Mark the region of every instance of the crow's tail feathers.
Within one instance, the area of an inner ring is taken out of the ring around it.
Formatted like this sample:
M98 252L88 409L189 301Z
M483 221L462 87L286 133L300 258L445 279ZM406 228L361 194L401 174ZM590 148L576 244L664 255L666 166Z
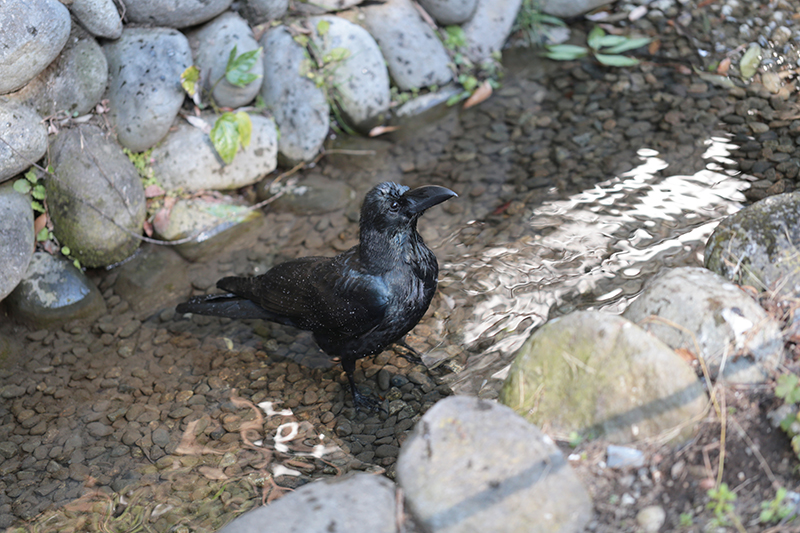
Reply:
M189 313L243 319L272 319L273 315L249 300L232 294L219 294L215 295L200 296L192 298L186 302L180 304L175 308L178 313Z

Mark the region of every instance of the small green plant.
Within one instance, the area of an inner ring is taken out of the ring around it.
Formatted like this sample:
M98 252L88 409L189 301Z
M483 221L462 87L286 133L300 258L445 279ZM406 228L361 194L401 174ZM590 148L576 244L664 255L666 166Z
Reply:
M16 180L13 186L14 190L22 194L26 195L30 193L31 197L31 206L35 212L45 213L44 201L46 197L46 191L44 185L39 182L39 177L33 167L25 173L23 178Z
M776 381L775 395L784 400L785 405L790 407L790 411L780 423L780 427L786 432L791 439L791 445L796 455L800 456L800 412L798 409L798 403L800 403L800 383L797 375L790 373L779 376Z
M252 130L252 123L249 115L243 112L234 113L226 112L218 117L210 133L211 141L217 152L226 164L230 164L240 147L245 148L249 145L250 137ZM255 81L259 76L250 71L259 59L262 48L255 49L238 55L236 45L230 51L224 74L215 81L209 92L209 102L216 113L221 112L212 96L218 84L224 79L234 86L243 87ZM181 85L197 106L202 108L202 100L199 96L199 89L200 71L196 66L192 65L181 74Z
M684 512L679 515L679 526L683 528L688 528L692 526L694 522L694 518L692 512Z
M592 54L597 61L604 65L621 67L638 65L640 61L632 57L620 55L624 52L638 48L649 43L652 39L646 37L634 38L618 35L607 34L601 27L597 26L592 29L587 37L587 43L588 47L576 45L562 44L546 46L544 56L554 60L574 60Z
M551 32L556 28L563 28L567 25L559 18L542 13L539 0L523 0L512 29L512 33L520 36L528 46L537 45L543 45L549 40Z
M46 251L52 254L58 250L55 236L51 230L52 224L49 220L49 215L46 209L46 190L43 184L39 180L39 175L32 166L24 175L24 177L15 181L13 185L14 190L24 195L31 194L31 206L34 211L41 214L37 217L37 221L40 219L46 222L36 234L35 238L37 243L41 244ZM71 259L76 267L80 270L81 266L78 259L71 257L71 250L66 246L61 246L61 253ZM48 166L46 170L47 174L52 174L54 170L52 166Z
M122 148L125 154L133 164L138 173L145 188L150 185L159 185L154 175L154 171L151 165L151 159L153 148L151 148L143 152L134 152L126 148Z
M252 123L248 114L244 112L226 112L217 119L210 133L210 138L218 153L225 163L231 163L240 146L245 149L250 143L252 128Z
M726 483L721 483L719 486L708 490L708 495L712 500L707 504L707 508L712 510L714 514L714 518L712 522L712 527L724 527L731 524L731 520L739 522L738 518L735 514L735 510L733 502L736 500L736 494L730 491Z
M795 509L794 505L788 502L784 503L787 493L786 488L780 487L776 492L776 497L768 502L761 502L762 511L759 516L760 523L777 523L792 515Z

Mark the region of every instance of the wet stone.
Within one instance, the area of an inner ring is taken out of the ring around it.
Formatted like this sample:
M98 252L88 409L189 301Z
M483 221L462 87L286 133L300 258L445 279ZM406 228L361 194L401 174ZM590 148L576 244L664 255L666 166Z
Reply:
M100 422L92 422L86 425L87 430L90 435L96 438L101 438L109 435L114 432L111 427L104 424Z

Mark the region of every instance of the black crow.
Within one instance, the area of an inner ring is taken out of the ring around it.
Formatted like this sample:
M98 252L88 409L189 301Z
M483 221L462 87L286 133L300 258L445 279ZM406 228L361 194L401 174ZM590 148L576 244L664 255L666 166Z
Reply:
M335 257L306 257L278 264L262 275L251 277L227 277L217 281L217 287L228 294L196 297L177 306L178 313L193 313L234 318L258 318L311 331L319 347L330 356L339 358L348 378L356 406L375 407L375 403L357 391L353 376L356 360L379 353L394 342L403 344L403 338L420 320L428 308L437 287L438 264L435 256L425 244L416 229L417 221L425 210L458 195L449 189L438 186L424 186L415 189L385 181L368 192L361 209L359 244Z

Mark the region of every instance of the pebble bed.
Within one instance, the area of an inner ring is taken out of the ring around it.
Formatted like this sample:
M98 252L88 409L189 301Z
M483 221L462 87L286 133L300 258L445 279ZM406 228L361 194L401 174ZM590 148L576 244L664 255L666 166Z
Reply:
M359 362L355 381L385 399L385 413L356 412L352 407L342 371L318 352L309 335L263 322L177 316L169 309L144 317L115 292L116 272L92 272L108 306L109 314L89 326L73 323L56 330L30 330L4 319L0 333L14 349L0 371L0 528L32 522L46 528L129 530L145 522L155 531L213 531L245 511L311 480L355 470L381 472L392 478L398 450L417 420L434 403L452 392L441 380L451 366L429 370L409 363L394 350ZM695 51L700 48L710 51L704 65L751 40L769 39L777 27L791 23L794 3L778 2L751 7L743 1L700 6L672 1L635 23L642 31L652 30L662 39L658 57L636 69L606 69L590 63L543 63L526 52L507 53L508 74L504 86L485 104L465 112L451 111L431 125L387 141L369 141L362 146L378 153L366 157L333 155L300 176L302 180L321 175L351 184L358 200L346 208L319 216L269 212L260 227L208 261L183 267L196 295L210 291L219 276L257 273L278 260L310 254L332 255L355 244L358 201L373 183L390 179L413 185L431 183L452 187L463 199L430 211L420 222L421 232L441 260L519 237L525 231L526 213L545 198L565 196L632 169L642 145L657 150L669 165L664 174L691 174L703 168L704 139L727 131L739 147L730 166L751 175L750 200L793 189L800 165L800 119L795 118L795 105L781 96L792 80L774 92L765 82L730 89L692 75L685 61L702 65ZM464 364L460 346L441 344L459 323L437 304L407 340L420 353L442 348ZM293 414L267 416L257 405L266 401ZM794 62L792 41L780 48L765 46L774 58L785 53ZM336 449L316 458L310 451L320 444ZM289 426L276 433L285 422L296 422L296 434L284 441ZM766 72L779 69L767 56ZM461 230L475 219L488 223ZM457 230L460 243L448 238Z

